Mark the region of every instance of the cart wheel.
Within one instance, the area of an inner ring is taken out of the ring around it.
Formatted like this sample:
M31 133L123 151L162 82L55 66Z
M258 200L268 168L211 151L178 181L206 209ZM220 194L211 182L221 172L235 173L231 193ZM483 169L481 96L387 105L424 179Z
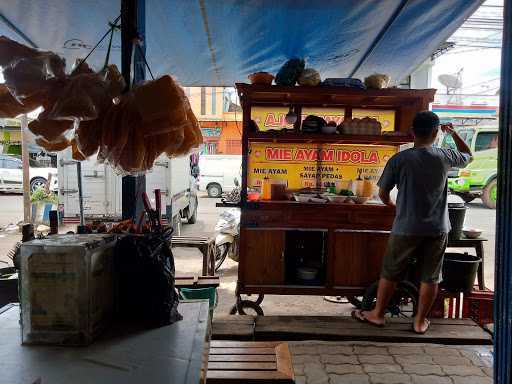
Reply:
M262 309L259 305L252 301L246 300L240 300L236 305L238 313L241 315L247 315L245 309L251 309L259 316L264 316L264 313Z
M401 281L398 285L396 290L387 308L387 313L392 317L404 317L411 318L415 316L417 310L418 296L418 290L415 285L407 281ZM375 306L378 287L378 280L368 287L363 297L361 305L361 309L366 310L372 310Z
M260 316L264 316L264 313L260 305L264 298L264 294L259 294L256 301L246 300L242 299L240 295L237 296L237 300L235 305L231 309L229 314L234 315L237 313L241 315L247 315L247 314L244 308L248 309L252 309L256 315ZM251 295L246 295L249 296Z
M264 294L259 294L258 297L254 303L258 305L260 305L262 302L264 298ZM251 294L247 294L247 296L252 296Z

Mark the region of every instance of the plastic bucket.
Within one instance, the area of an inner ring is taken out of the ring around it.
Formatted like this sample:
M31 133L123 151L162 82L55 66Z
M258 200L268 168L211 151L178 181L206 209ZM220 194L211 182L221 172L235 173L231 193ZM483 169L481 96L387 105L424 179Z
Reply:
M464 206L449 206L448 210L450 223L451 225L451 229L449 233L449 239L454 240L459 240L462 236L462 230L463 230L466 211L467 208Z
M441 283L441 287L449 291L460 292L470 292L473 288L477 273L478 268L481 261L479 257L474 256L467 253L445 253L442 271L443 280Z

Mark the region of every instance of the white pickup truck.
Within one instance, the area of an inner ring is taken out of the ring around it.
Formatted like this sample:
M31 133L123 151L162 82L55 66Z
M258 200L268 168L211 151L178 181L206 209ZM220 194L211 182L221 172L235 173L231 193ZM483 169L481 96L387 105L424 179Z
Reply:
M146 191L151 201L153 207L155 207L154 194L154 189L160 189L162 194L162 208L164 217L175 226L183 219L192 224L196 222L198 201L196 182L191 172L189 155L172 159L162 156L155 161L153 169L146 173ZM112 168L108 165L98 163L95 158L81 162L84 214L86 221L99 220L120 220L122 216L122 177L116 174ZM78 223L80 217L78 194L78 185L76 161L72 160L70 149L58 153L59 205L59 209L65 223Z

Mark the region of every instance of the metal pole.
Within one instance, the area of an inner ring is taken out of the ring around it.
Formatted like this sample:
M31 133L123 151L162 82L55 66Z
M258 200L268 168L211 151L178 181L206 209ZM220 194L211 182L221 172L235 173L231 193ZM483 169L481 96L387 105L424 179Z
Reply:
M134 39L139 38L143 43L145 38L145 0L121 0L121 53L122 73L127 85L132 84L132 79L131 75L132 69L132 59L133 57L133 85L145 80L145 68L143 58L143 54L145 54L145 44L141 45L142 50L139 50L134 44ZM122 216L123 220L130 219L137 220L144 208L142 201L142 193L146 191L145 175L140 176L126 176L122 178Z
M496 234L495 271L495 321L494 346L495 350L494 361L494 382L498 384L508 384L512 382L512 69L512 0L505 0L503 17L504 23L502 47L499 124L498 177L497 225Z
M84 216L83 199L82 177L81 167L81 163L82 162L78 161L76 162L77 168L77 177L78 185L79 205L80 221L80 225L82 228L85 224Z
M23 196L24 218L24 223L31 223L31 207L30 184L30 171L29 152L27 138L28 123L28 119L26 114L21 116L21 123L22 155L23 177Z

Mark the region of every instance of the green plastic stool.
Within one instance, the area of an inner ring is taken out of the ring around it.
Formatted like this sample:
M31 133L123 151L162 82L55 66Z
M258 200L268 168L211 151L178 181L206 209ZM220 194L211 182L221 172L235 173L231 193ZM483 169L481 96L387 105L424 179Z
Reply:
M187 300L208 299L209 301L209 307L211 311L216 307L217 303L217 295L215 287L207 287L205 288L179 288L180 298L185 301Z

